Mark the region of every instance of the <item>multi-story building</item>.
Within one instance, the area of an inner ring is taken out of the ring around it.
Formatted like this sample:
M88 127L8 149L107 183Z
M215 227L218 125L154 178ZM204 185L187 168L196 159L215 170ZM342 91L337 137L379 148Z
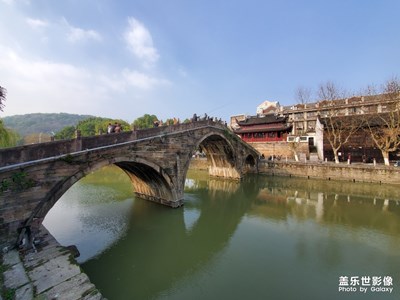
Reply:
M381 113L387 112L390 107L388 104L393 103L394 99L390 97L385 97L385 95L375 95L371 96L357 96L349 98L330 101L321 101L313 103L298 104L290 106L280 106L279 113L288 117L289 123L290 121L293 125L292 135L305 135L314 134L317 124L317 119L326 117L330 114L334 113L337 116L346 116L366 114Z
M356 96L344 99L329 101L321 101L313 103L296 104L289 106L280 106L278 102L274 102L264 101L257 109L257 115L252 117L240 116L235 116L235 120L242 120L256 118L264 118L266 114L274 114L280 117L284 117L286 121L286 127L291 129L290 133L287 137L288 142L296 140L308 145L308 147L302 147L305 156L309 157L311 152L317 152L319 160L331 159L329 144L324 137L324 128L320 121L330 116L341 117L347 117L386 113L393 109L393 102L400 102L400 97L388 97L388 95L380 94L382 95L364 96ZM366 135L359 132L346 146L346 149L352 149L353 152L357 151L364 152L363 157L368 153L374 153L374 158L379 153L370 139L363 138L361 142L361 137ZM233 122L231 118L231 126L237 130L240 124ZM273 143L273 141L265 141L269 143ZM355 155L356 158L361 156ZM285 151L286 155L289 152Z

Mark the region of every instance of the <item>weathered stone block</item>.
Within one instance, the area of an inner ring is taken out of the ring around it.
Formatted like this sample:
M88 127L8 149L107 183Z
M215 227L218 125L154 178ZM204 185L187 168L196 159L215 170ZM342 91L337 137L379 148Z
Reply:
M70 264L70 255L62 255L47 262L40 266L38 266L28 273L28 275L31 279L35 288L37 293L40 294L48 289L61 283L79 274L81 269L76 265Z
M3 264L6 266L12 266L21 262L18 251L14 250L13 250L6 252L3 256Z
M4 287L8 289L16 289L20 287L29 283L29 280L25 272L25 270L21 262L16 264L10 267L10 269L6 270L3 275L4 277Z
M63 282L55 286L42 294L48 298L46 299L62 299L66 300L81 299L84 295L89 294L93 290L95 290L95 286L91 283L90 283L89 279L86 274L81 273L76 276L72 277L71 279Z
M33 298L33 288L31 284L26 284L28 285L25 285L16 290L15 295L15 299L22 300L32 300Z

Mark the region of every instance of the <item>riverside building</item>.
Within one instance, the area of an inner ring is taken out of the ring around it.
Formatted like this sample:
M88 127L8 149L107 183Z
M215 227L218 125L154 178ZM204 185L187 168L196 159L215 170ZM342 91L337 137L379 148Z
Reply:
M277 102L265 101L257 107L257 112L256 116L237 115L231 117L231 128L245 141L252 144L258 151L266 156L274 155L292 158L294 153L289 146L290 141L301 143L298 150L302 159L321 160L332 160L332 149L326 137L326 119L333 115L337 118L347 119L356 117L361 119L365 116L377 114L383 115L397 109L400 102L400 96L380 94L369 96L358 96L342 99L329 101L325 100L317 102L282 106ZM376 148L365 127L361 127L341 149L340 154L342 160L346 160L349 154L353 157L353 161L360 161L367 162L375 158L378 162L383 160L380 150ZM263 135L259 132L262 123L266 130L268 126L276 132L270 135L265 131ZM391 159L399 159L398 151L391 155ZM275 118L276 124L270 121Z

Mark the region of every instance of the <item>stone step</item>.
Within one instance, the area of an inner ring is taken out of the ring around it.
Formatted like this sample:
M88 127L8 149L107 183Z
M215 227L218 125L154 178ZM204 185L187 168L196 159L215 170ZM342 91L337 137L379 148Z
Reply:
M55 299L76 300L80 299L91 300L100 300L104 299L102 295L90 281L87 275L83 272L73 257L73 253L67 248L60 246L47 230L42 226L36 238L39 241L37 247L28 251L21 251L13 250L9 251L3 255L3 276L4 288L10 291L14 291L14 299L20 300L43 299Z

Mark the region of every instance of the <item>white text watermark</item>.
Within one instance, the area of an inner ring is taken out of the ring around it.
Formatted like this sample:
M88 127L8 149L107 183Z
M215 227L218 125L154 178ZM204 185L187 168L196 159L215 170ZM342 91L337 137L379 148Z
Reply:
M339 276L339 282L338 291L341 292L354 293L358 292L359 293L365 293L369 292L376 293L393 293L393 278L390 276Z

